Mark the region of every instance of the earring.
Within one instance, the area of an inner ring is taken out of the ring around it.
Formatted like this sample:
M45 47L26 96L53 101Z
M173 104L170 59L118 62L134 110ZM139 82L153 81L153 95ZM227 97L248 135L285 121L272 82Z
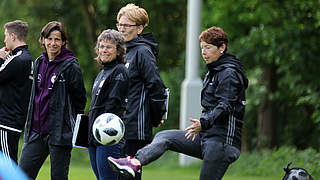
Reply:
M220 51L221 54L223 54L223 51Z

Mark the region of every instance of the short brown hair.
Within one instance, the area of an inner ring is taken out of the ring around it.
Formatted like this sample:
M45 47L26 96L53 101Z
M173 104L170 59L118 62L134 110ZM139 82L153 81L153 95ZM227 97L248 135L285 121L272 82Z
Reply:
M63 46L61 47L64 48L66 46L67 42L67 38L66 31L65 31L63 26L61 22L55 21L51 21L43 27L41 32L40 35L39 41L41 46L42 47L44 48L43 40L49 37L51 32L56 31L62 32L61 33L61 37L63 42L65 42Z
M27 23L20 20L14 20L16 21L9 22L4 25L4 27L9 33L13 33L17 36L18 40L25 42L26 40L27 35L28 31L28 25Z
M148 15L145 9L141 8L142 7L137 6L134 4L130 3L123 7L122 7L118 13L117 17L117 21L119 22L121 17L124 16L125 16L131 21L135 22L137 26L138 25L142 25L144 27L145 27L149 24L149 20Z
M225 52L227 51L228 39L226 34L222 28L213 26L213 27L210 28L205 30L201 33L199 37L199 41L203 41L209 44L215 45L215 46L219 47L223 44L227 45L224 51Z
M111 41L115 43L116 43L117 51L117 55L116 60L120 62L121 63L125 64L125 55L126 51L125 44L124 40L122 36L118 31L111 29L107 29L102 32L97 39L96 45L95 47L95 51L98 56L95 59L101 66L102 62L99 56L99 51L98 53L99 46L101 41Z

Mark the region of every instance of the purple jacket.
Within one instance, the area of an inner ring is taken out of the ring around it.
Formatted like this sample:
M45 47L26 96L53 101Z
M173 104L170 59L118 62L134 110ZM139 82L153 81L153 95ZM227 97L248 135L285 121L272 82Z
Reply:
M43 51L43 60L40 65L38 71L35 90L34 107L32 125L32 130L36 132L41 135L47 135L49 132L49 117L48 119L49 111L49 105L50 97L55 79L61 63L67 59L74 57L73 53L69 50L67 48L63 48L58 56L56 56L54 60L49 62L47 53Z

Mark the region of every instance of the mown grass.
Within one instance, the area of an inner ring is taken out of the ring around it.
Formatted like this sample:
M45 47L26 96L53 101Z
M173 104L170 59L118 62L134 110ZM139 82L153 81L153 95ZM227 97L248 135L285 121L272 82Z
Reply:
M274 180L281 179L284 175L283 169L289 161L293 162L292 167L302 167L308 170L316 180L320 175L320 171L318 167L320 166L320 153L312 149L308 149L301 151L299 151L292 147L282 147L274 150L267 150L255 151L248 153L242 153L239 159L229 167L223 180ZM179 166L178 161L178 154L173 152L166 152L161 158L146 166L144 166L142 179L145 180L196 180L199 178L201 161L196 162L184 167ZM74 148L71 160L69 178L71 180L92 180L96 179L90 165L88 151L83 149ZM50 172L49 157L40 171L37 180L50 180Z
M69 180L92 180L96 179L94 174L92 170L90 165L71 164L69 174ZM50 168L49 163L45 163L43 167L41 169L38 175L37 180L50 180Z
M164 179L169 180L195 180L199 178L201 161L193 163L190 165L184 167L178 166L178 154L173 152L167 152L158 160L148 165L143 168L143 173L142 180L162 180ZM92 180L96 179L92 170L88 159L88 155L86 150L75 149L73 152L72 161L71 159L69 178L71 180ZM281 179L281 176L249 176L237 175L231 174L227 172L227 173L223 180L270 180ZM41 169L37 178L37 180L50 180L50 172L49 157Z
M193 169L180 167L178 166L174 169L170 169L163 167L154 168L156 167L149 168L149 167L144 168L142 180L164 180L162 179L171 180L194 180L198 179L199 175L199 169ZM94 180L95 177L90 165L71 164L70 168L69 179L72 180ZM226 175L222 180L271 180L280 179L280 177L269 177L247 176L242 176L244 177ZM50 180L50 170L49 163L45 163L41 169L37 178L37 180Z

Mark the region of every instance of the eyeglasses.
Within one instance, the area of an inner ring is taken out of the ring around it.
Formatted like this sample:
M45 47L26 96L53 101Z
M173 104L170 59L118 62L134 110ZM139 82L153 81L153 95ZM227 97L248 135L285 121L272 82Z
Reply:
M116 25L118 29L121 27L125 28L126 29L131 28L129 27L140 26L138 25L123 24L117 23Z
M106 48L108 50L116 49L118 47L114 46L108 45L107 46L101 45L100 44L99 49L103 49Z
M207 45L205 46L200 47L202 51L203 50L209 50L213 48L213 46Z

